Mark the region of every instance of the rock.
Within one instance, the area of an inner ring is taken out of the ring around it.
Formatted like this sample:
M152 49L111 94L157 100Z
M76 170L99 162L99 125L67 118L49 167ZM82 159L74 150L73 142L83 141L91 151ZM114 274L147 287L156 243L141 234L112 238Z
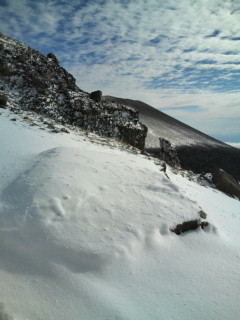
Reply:
M35 112L39 115L50 118L47 124L51 130L55 130L55 126L50 124L51 120L60 125L66 124L94 132L100 136L115 137L141 150L144 150L147 128L139 122L138 112L134 109L128 106L114 102L102 101L102 92L98 90L90 94L77 87L74 77L58 64L58 60L54 54L50 53L46 56L20 42L0 34L0 73L1 79L0 90L0 94L5 93L8 98L7 104L13 109ZM17 93L13 95L10 93L10 89ZM6 102L3 100L0 104L4 106ZM11 77L12 71L16 77Z
M199 213L200 218L205 219L207 218L207 215L202 209Z
M191 230L195 230L199 228L200 226L203 230L207 225L208 227L209 223L205 221L204 222L200 222L202 221L198 219L194 220L192 220L181 223L183 224L178 224L174 229L170 229L170 230L178 235L180 235L180 234Z
M66 128L62 128L61 127L60 132L66 133L70 133Z
M96 102L101 102L102 98L102 91L98 90L97 91L91 92L90 97L92 99Z
M0 62L0 75L5 76L11 76L12 74L12 70L11 65L7 62L1 59Z
M199 220L190 220L192 221L188 221L181 223L183 224L178 224L175 229L170 230L174 232L178 235L180 235L180 234L190 230L194 230L198 228L199 226Z
M59 62L56 56L52 53L48 53L47 56L47 58L51 61L52 61L58 65L59 65Z
M201 222L200 225L202 229L203 229L209 225L209 223L205 221L203 222Z
M232 196L236 196L236 197L240 198L240 186L238 182L228 173L221 169L217 169L219 170L215 170L212 175L213 176L212 181L213 179L213 182L219 190L224 192Z
M7 97L3 94L1 94L0 97L0 108L6 108L7 102Z
M163 138L159 138L160 149L160 153L159 155L160 159L165 161L171 166L175 168L179 168L180 166L180 162L176 151L169 141Z

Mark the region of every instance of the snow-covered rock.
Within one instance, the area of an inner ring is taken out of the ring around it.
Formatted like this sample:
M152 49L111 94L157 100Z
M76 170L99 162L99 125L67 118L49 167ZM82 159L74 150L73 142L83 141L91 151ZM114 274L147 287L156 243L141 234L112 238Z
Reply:
M22 43L1 34L0 35L0 98L0 104L15 109L31 110L50 117L59 123L66 123L77 126L96 132L101 135L117 137L126 142L141 149L144 148L147 129L144 125L139 122L138 116L138 112L132 108L119 103L107 102L97 102L90 98L90 94L81 90L76 86L74 77L63 68L59 66L57 58L51 52L46 56Z

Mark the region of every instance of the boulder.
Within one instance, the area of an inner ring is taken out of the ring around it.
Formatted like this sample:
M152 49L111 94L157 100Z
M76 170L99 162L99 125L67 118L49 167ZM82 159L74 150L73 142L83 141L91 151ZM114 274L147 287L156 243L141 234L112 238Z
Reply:
M0 108L5 108L7 104L7 97L5 95L1 94L0 95Z
M58 65L59 63L59 62L56 56L52 53L48 53L47 56L48 59L52 61Z
M232 196L236 196L236 197L240 198L240 184L228 173L221 169L217 169L212 173L213 179L212 177L213 182L219 190L224 192Z
M159 138L160 149L160 153L159 155L160 159L166 161L169 165L173 167L178 168L180 167L180 162L176 151L169 141L163 138Z
M97 91L91 92L90 97L92 99L96 102L101 102L102 98L102 91L98 90Z
M178 235L180 235L180 234L191 230L195 230L199 228L200 226L203 229L208 226L208 222L201 222L201 220L197 219L196 220L192 220L181 223L183 224L179 224L173 229L170 230Z

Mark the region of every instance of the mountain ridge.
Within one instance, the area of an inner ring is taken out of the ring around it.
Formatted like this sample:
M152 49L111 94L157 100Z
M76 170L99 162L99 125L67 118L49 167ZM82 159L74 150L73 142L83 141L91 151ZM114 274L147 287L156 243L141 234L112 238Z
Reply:
M49 117L61 124L69 124L95 132L100 135L111 137L116 137L125 142L142 150L146 150L159 158L159 138L167 139L176 149L182 168L198 173L207 172L213 172L216 168L221 168L233 175L236 179L240 180L240 172L239 168L240 158L240 150L225 144L187 125L140 101L127 99L116 98L108 96L103 97L102 101L95 101L90 94L80 89L76 84L75 78L59 65L58 59L52 52L46 56L15 39L0 34L0 106L16 109L30 110Z
M35 111L40 114L49 116L59 123L66 123L80 127L89 130L94 131L100 135L111 136L116 137L140 149L144 148L145 139L147 128L139 122L137 111L132 108L122 104L108 102L102 103L97 102L91 98L90 94L80 89L76 84L75 78L63 68L59 64L58 60L54 54L50 53L46 56L24 44L0 33L0 78L1 82L0 91L0 103L2 107L7 106L17 109L18 108Z
M187 170L191 170L197 173L209 172L213 172L219 168L221 168L233 175L236 179L240 180L240 170L239 166L240 160L240 150L216 139L190 126L139 100L134 100L114 97L112 96L104 96L104 99L108 101L118 101L134 108L139 112L139 120L148 127L148 129L145 146L147 151L159 156L160 152L159 138L167 139L176 149L182 168Z

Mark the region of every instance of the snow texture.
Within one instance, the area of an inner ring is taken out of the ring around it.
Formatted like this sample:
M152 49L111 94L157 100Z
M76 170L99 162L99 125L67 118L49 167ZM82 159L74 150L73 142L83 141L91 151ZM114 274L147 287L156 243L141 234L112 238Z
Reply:
M68 128L69 134L63 132L55 133L38 117L26 112L19 116L3 109L0 116L1 155L0 160L0 292L1 312L6 319L52 320L101 319L129 320L162 319L236 320L239 314L240 266L240 202L212 188L199 185L167 167L167 176L151 158L112 139L105 139ZM199 213L202 209L207 215L208 227L185 233L179 236L169 230L178 224L191 219L200 219Z

